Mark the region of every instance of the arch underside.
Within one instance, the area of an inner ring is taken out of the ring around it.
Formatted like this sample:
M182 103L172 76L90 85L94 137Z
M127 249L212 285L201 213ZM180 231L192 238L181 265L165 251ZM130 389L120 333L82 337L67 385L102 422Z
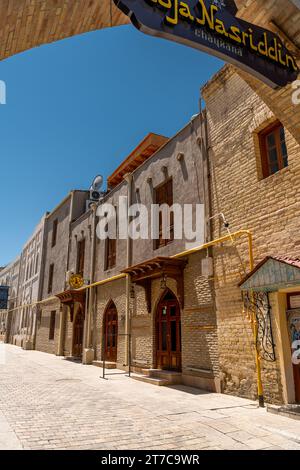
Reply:
M0 9L0 60L4 59L16 54L39 46L84 33L114 26L124 25L129 23L129 19L119 10L115 6L110 0L1 0Z
M114 4L113 0L0 0L0 60L32 48L84 33L110 27L128 24L130 20ZM296 7L295 2L287 1L286 7L282 10L282 0L274 0L270 3L263 0L235 0L239 11L238 15L244 19L268 28L270 27L270 22L274 17L282 30L289 33L300 53L300 30L298 26L300 19L300 10ZM290 131L299 143L300 141L300 129L298 124L300 116L300 106L296 107L291 104L290 86L286 86L284 90L271 90L266 85L237 69L237 70L266 103L275 114L281 113L283 123ZM286 106L289 101L290 105Z

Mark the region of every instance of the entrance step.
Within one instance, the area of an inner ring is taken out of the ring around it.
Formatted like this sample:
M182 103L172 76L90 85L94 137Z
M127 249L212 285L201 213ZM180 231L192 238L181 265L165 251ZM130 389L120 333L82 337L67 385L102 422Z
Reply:
M182 383L182 375L180 372L168 371L157 369L143 369L143 375L135 374L131 376L136 380L143 381L143 382L150 383L154 385L163 386L177 385Z
M114 362L106 362L105 360L105 368L108 369L115 369L117 368L117 364ZM93 361L93 365L98 367L103 368L103 361Z
M167 386L172 384L167 380L158 378L156 378L150 377L146 375L141 375L133 374L132 373L131 378L135 380L140 381L154 385L159 386Z
M289 405L281 406L271 405L267 405L267 410L269 413L276 414L297 420L300 420L300 405Z
M82 363L82 359L81 357L69 356L65 356L64 359L71 362L78 363Z
M182 376L181 372L163 370L159 369L150 369L149 372L149 377L162 379L165 380L174 385L177 384L181 384L182 382Z

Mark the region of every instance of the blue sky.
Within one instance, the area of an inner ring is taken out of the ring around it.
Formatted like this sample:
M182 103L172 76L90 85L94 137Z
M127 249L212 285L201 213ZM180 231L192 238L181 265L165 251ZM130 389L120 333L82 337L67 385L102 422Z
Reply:
M0 235L0 265L5 265L16 257L43 214L54 208L71 189L87 189L95 175L100 173L107 177L149 131L171 136L187 123L192 115L198 111L199 88L223 65L221 61L195 50L180 45L144 35L129 25L117 28L90 33L25 52L0 63L0 80L5 80L7 87L7 106L0 106L1 138L1 173L0 190L1 212Z

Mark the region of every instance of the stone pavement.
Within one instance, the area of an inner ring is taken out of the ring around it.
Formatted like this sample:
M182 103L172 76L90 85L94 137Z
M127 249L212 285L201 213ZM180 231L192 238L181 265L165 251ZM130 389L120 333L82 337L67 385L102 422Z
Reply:
M202 392L196 389L180 386L158 387L140 382L118 375L106 381L99 378L102 369L73 363L57 357L34 351L25 351L13 346L5 345L6 359L0 366L0 449L116 449L120 450L137 449L157 450L246 449L300 449L300 421L270 414L260 409L251 401L229 396Z

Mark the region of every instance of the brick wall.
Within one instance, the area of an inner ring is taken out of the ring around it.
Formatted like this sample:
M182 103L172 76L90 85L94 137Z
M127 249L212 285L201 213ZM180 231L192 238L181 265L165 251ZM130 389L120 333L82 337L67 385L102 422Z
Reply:
M274 254L297 256L299 252L299 202L297 196L297 189L300 179L300 163L299 146L286 125L286 138L289 157L289 167L263 180L259 164L260 154L257 142L257 133L264 125L277 118L281 118L280 114L275 116L262 100L239 75L235 73L233 67L227 66L202 90L206 102L210 140L211 185L212 189L212 214L224 212L233 232L242 229L248 229L253 233L255 265L266 256ZM214 249L215 267L215 289L218 329L221 378L223 382L224 391L252 398L256 398L256 380L253 343L251 326L243 313L243 307L238 283L249 268L247 239L237 240L235 246L228 242ZM278 362L271 364L263 361L263 377L266 399L273 402L282 402L282 389ZM218 224L213 225L213 239L225 234L224 228Z
M59 335L60 315L60 301L49 302L49 303L41 308L40 313L38 317L37 334L36 343L36 350L53 354L57 354L58 348ZM54 339L52 340L49 339L49 333L51 313L53 311L57 312L56 313L55 330Z

